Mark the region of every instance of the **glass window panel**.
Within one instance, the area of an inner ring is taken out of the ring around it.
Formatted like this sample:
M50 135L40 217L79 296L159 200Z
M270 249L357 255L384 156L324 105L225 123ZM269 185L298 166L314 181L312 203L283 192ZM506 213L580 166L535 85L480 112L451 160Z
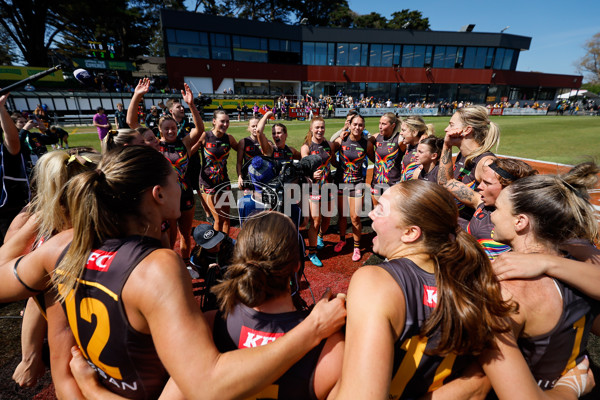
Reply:
M413 67L422 67L424 66L425 56L425 50L426 50L425 46L414 46Z
M477 50L474 68L479 69L483 69L485 65L485 61L487 52L487 48L485 47L478 47Z
M493 68L496 69L502 69L503 62L504 60L505 49L503 48L498 48L496 51L496 56L495 56Z
M305 65L315 65L315 43L313 42L304 42L303 45L303 59L302 63Z
M394 52L393 65L399 65L400 63L402 46L400 45L395 45L394 48Z
M269 49L275 51L280 51L280 40L276 39L270 39L269 42Z
M361 57L361 45L356 43L349 43L349 48L348 65L354 66L358 66L360 65Z
M231 39L230 41L230 36L225 34L211 34L211 43L213 46L224 47L229 47L230 45Z
M458 50L456 59L456 63L462 67L464 60L464 47L459 47Z
M511 68L512 61L514 54L514 50L512 49L506 49L505 51L504 60L501 69L506 70L510 70Z
M402 62L402 67L412 67L413 58L414 52L414 46L412 45L404 45L403 47Z
M378 44L371 44L370 49L369 65L372 66L381 66L381 57L382 45Z
M198 44L199 40L198 36L198 32L192 31L181 30L177 30L176 32L177 40L178 43L197 44Z
M327 65L333 66L334 64L335 66L335 58L336 50L335 43L328 43L328 52L327 50L328 56Z
M233 56L234 54L234 60L238 61L261 62L268 62L268 52L263 50L247 49L238 49L234 48Z
M167 41L170 43L175 43L176 41L176 34L175 30L171 29L167 29L166 31L167 35Z
M426 47L425 56L425 66L431 66L432 64L433 50L433 46L428 46Z
M336 65L347 65L348 63L348 44L346 43L337 43L337 56Z
M456 63L456 59L457 47L455 46L448 46L446 49L446 53L444 67L447 68L454 68Z
M259 38L242 36L241 39L241 44L240 48L247 49L260 49L260 42Z
M327 65L327 43L315 43L315 51L314 49L315 55L315 65Z
M199 32L199 44L208 46L209 42L208 35L208 33L204 32ZM226 39L227 47L229 44L229 35L222 35L224 36L228 39Z
M169 44L168 48L169 50L169 55L173 57L203 58L210 58L208 48L207 46L195 46L185 45Z
M368 44L362 44L361 47L361 66L368 66L369 46Z
M241 37L237 35L233 35L232 37L232 41L233 47L238 48L242 47L241 46Z
M263 50L268 50L268 40L265 38L261 38L260 41L260 49Z
M494 50L496 49L489 47L491 48L487 48L487 53L485 65L485 68L491 68L492 66L493 59L494 55Z
M477 49L474 47L467 47L465 51L465 54L463 63L463 67L466 68L475 68L475 64L476 56Z
M394 50L394 46L392 45L383 45L382 50L382 52L381 65L387 67L392 66L393 62Z
M435 47L434 56L433 67L436 68L442 68L444 67L445 55L446 47L444 46L437 46Z
M291 41L290 43L291 47L291 51L293 52L300 53L300 42L298 41Z

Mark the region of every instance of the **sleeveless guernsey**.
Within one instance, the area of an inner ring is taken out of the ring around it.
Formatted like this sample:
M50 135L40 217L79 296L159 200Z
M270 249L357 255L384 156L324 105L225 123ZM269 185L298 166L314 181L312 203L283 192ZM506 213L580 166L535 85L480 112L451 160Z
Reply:
M230 351L240 348L258 347L269 343L284 335L306 318L307 314L299 311L276 314L268 314L257 311L239 303L224 321L220 312L216 315L214 324L213 335L217 348L222 352ZM270 399L293 400L316 399L313 386L314 372L325 341L321 343L290 368L280 379L250 399Z
M398 141L399 134L397 133L386 139L380 133L375 140L375 159L373 175L371 185L373 187L377 184L386 184L391 186L399 182L402 176L402 160L403 156Z
M206 131L206 141L201 153L201 163L202 167L199 180L199 184L204 187L211 189L224 182L229 182L227 167L227 161L231 148L229 136L226 132L220 139L211 131Z
M136 331L128 321L122 301L122 290L131 273L148 254L162 246L159 240L138 236L133 236L122 239L110 239L91 252L74 296L68 294L63 306L76 341L83 354L99 373L99 381L109 390L122 396L133 399L151 399L159 396L169 377L158 356L151 336ZM66 248L58 262L65 256Z
M406 303L406 317L404 329L394 346L394 354L392 378L390 386L390 399L409 399L418 398L429 392L433 391L444 384L461 375L464 370L475 358L468 356L458 356L451 354L445 357L426 354L435 348L436 337L429 338L420 336L421 328L437 304L437 287L435 276L423 270L408 259L396 259L379 265L390 274L402 289Z

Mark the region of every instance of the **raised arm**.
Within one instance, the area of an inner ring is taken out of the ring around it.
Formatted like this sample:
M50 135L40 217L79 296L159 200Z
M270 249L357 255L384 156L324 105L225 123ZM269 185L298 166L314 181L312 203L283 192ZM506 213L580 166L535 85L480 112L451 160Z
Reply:
M150 82L150 78L142 78L138 83L135 89L129 106L127 112L126 121L131 129L137 129L140 125L138 120L137 111L138 105L143 98L144 95L149 92Z
M267 156L272 156L274 150L274 146L268 141L264 133L264 129L267 122L270 117L273 116L273 112L271 111L266 112L263 116L258 123L257 128L257 137L260 144L262 153Z
M457 137L456 134L451 131L446 133L446 134L439 164L438 179L438 183L443 186L458 200L472 208L476 208L481 202L481 198L480 194L472 190L467 185L453 178L452 147L460 142L460 138Z
M238 142L236 147L237 151L237 155L236 170L238 177L238 184L240 189L243 185L242 167L244 163L244 139L240 139L240 141ZM233 145L232 148L234 148Z
M134 271L123 292L124 302L129 301L147 323L160 358L169 373L186 397L192 399L198 398L209 399L238 398L256 393L277 378L324 338L330 336L342 326L345 315L342 299L321 300L310 315L294 329L271 344L250 349L243 349L221 354L215 348L210 329L192 294L190 278L178 255L168 250L157 250L147 257ZM160 294L147 292L148 281L161 285ZM198 391L198 381L207 382L202 391ZM195 372L195 377L190 379L190 365Z
M193 100L193 95L191 90L187 83L184 83L184 87L185 91L183 89L181 92L184 100L190 109L195 127L190 131L189 135L184 138L184 142L187 142L186 146L189 152L191 152L193 148L200 139L200 138L204 132L204 123L200 114Z
M4 133L4 144L10 154L15 155L20 152L20 147L19 132L14 122L11 118L9 113L5 106L6 102L8 98L9 94L8 93L0 97L0 121L2 129Z

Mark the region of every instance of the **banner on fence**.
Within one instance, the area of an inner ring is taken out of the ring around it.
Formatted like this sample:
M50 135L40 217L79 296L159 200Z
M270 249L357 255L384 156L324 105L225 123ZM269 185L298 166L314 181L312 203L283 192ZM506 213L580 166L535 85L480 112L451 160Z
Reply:
M503 110L503 115L545 115L547 114L547 110L528 108L506 108L504 109Z
M0 66L0 80L15 81L19 81L46 70L46 68L36 67L7 66ZM41 81L45 81L64 82L63 75L62 71L56 71L40 79Z

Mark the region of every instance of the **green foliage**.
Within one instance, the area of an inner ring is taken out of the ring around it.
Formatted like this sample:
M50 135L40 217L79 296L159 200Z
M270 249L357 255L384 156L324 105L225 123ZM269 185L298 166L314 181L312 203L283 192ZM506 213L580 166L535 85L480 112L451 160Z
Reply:
M16 57L14 53L14 47L10 38L4 27L0 26L0 65L10 65L14 61Z
M354 20L353 26L357 28L368 28L383 29L387 27L387 19L380 14L375 12L371 12L370 14L362 15L357 16Z
M392 29L401 29L424 30L428 30L430 26L428 18L423 18L422 13L416 10L403 9L402 11L391 13L392 19L388 21L387 28Z
M600 94L600 82L599 82L595 84L593 83L586 83L582 84L581 89L583 89L588 90L588 91L593 93Z

